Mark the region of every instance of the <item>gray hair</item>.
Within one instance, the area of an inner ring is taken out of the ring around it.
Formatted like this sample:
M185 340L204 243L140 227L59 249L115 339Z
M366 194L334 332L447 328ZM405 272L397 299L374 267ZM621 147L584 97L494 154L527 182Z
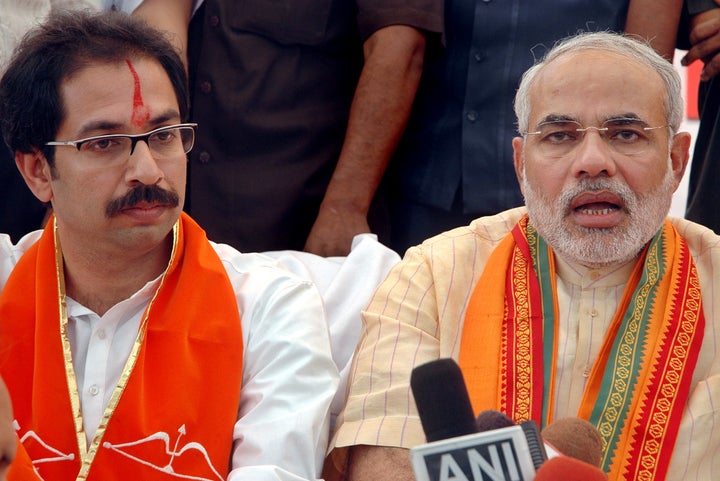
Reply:
M680 78L674 66L664 58L653 50L649 44L638 39L611 32L592 32L569 37L559 41L543 58L524 73L515 97L514 107L517 118L519 132L527 132L529 127L530 104L529 99L529 92L539 72L552 61L566 54L572 53L583 50L601 50L618 54L645 65L657 72L665 85L666 92L664 102L667 125L676 133L679 129L683 115L683 104Z

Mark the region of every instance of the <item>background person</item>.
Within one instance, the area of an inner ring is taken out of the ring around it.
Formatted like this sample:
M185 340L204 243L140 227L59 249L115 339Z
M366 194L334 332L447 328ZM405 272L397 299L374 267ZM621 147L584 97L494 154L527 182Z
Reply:
M307 251L326 256L348 255L354 234L372 231L385 240L388 229L387 207L375 193L405 126L422 70L426 44L439 44L442 21L441 0L326 0L237 2L233 0L205 0L193 16L187 33L191 1L145 0L134 13L172 33L180 45L188 45L192 103L191 119L200 124L197 146L190 158L187 211L207 230L210 237L247 251L287 249Z
M720 164L718 160L718 127L720 120L720 85L716 76L720 68L720 7L711 0L686 0L687 14L688 44L683 46L689 48L687 55L683 59L683 64L687 65L699 59L704 65L701 73L698 96L698 111L700 116L696 141L694 147L688 185L688 193L685 217L711 228L716 232L720 232L720 213L716 207L720 200L717 185L720 174Z

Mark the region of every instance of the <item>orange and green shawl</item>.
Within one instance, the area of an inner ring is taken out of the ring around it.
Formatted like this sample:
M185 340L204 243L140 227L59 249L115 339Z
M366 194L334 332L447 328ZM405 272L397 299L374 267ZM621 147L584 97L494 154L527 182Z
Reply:
M700 287L695 265L685 242L670 223L666 222L643 252L632 274L589 377L578 414L598 428L604 441L603 468L611 480L630 480L665 479L702 340L704 327ZM504 412L518 422L531 419L544 426L552 421L554 398L558 312L553 252L524 216L492 253L470 299L465 319L459 359L475 411L494 409Z

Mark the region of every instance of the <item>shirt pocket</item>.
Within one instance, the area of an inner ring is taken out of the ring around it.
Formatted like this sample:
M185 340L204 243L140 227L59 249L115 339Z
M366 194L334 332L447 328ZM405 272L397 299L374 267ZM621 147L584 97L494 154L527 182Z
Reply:
M323 44L325 39L333 0L235 0L228 2L229 24L231 28L261 35L281 44L296 44L314 46Z

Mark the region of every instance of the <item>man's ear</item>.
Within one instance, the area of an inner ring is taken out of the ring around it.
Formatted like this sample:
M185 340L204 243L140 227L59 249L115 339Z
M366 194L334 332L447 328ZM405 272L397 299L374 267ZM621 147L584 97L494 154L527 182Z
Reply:
M52 185L51 181L52 177L52 169L44 155L38 149L34 149L29 153L16 152L15 157L15 162L19 170L27 185L36 197L43 202L50 202L53 196Z
M689 133L685 132L678 132L673 138L670 151L671 166L675 179L675 188L677 189L681 181L684 174L690 158L690 154L689 151L691 143L691 137Z
M521 191L523 190L524 160L523 150L524 148L524 139L521 137L515 137L512 141L514 166L516 175Z

